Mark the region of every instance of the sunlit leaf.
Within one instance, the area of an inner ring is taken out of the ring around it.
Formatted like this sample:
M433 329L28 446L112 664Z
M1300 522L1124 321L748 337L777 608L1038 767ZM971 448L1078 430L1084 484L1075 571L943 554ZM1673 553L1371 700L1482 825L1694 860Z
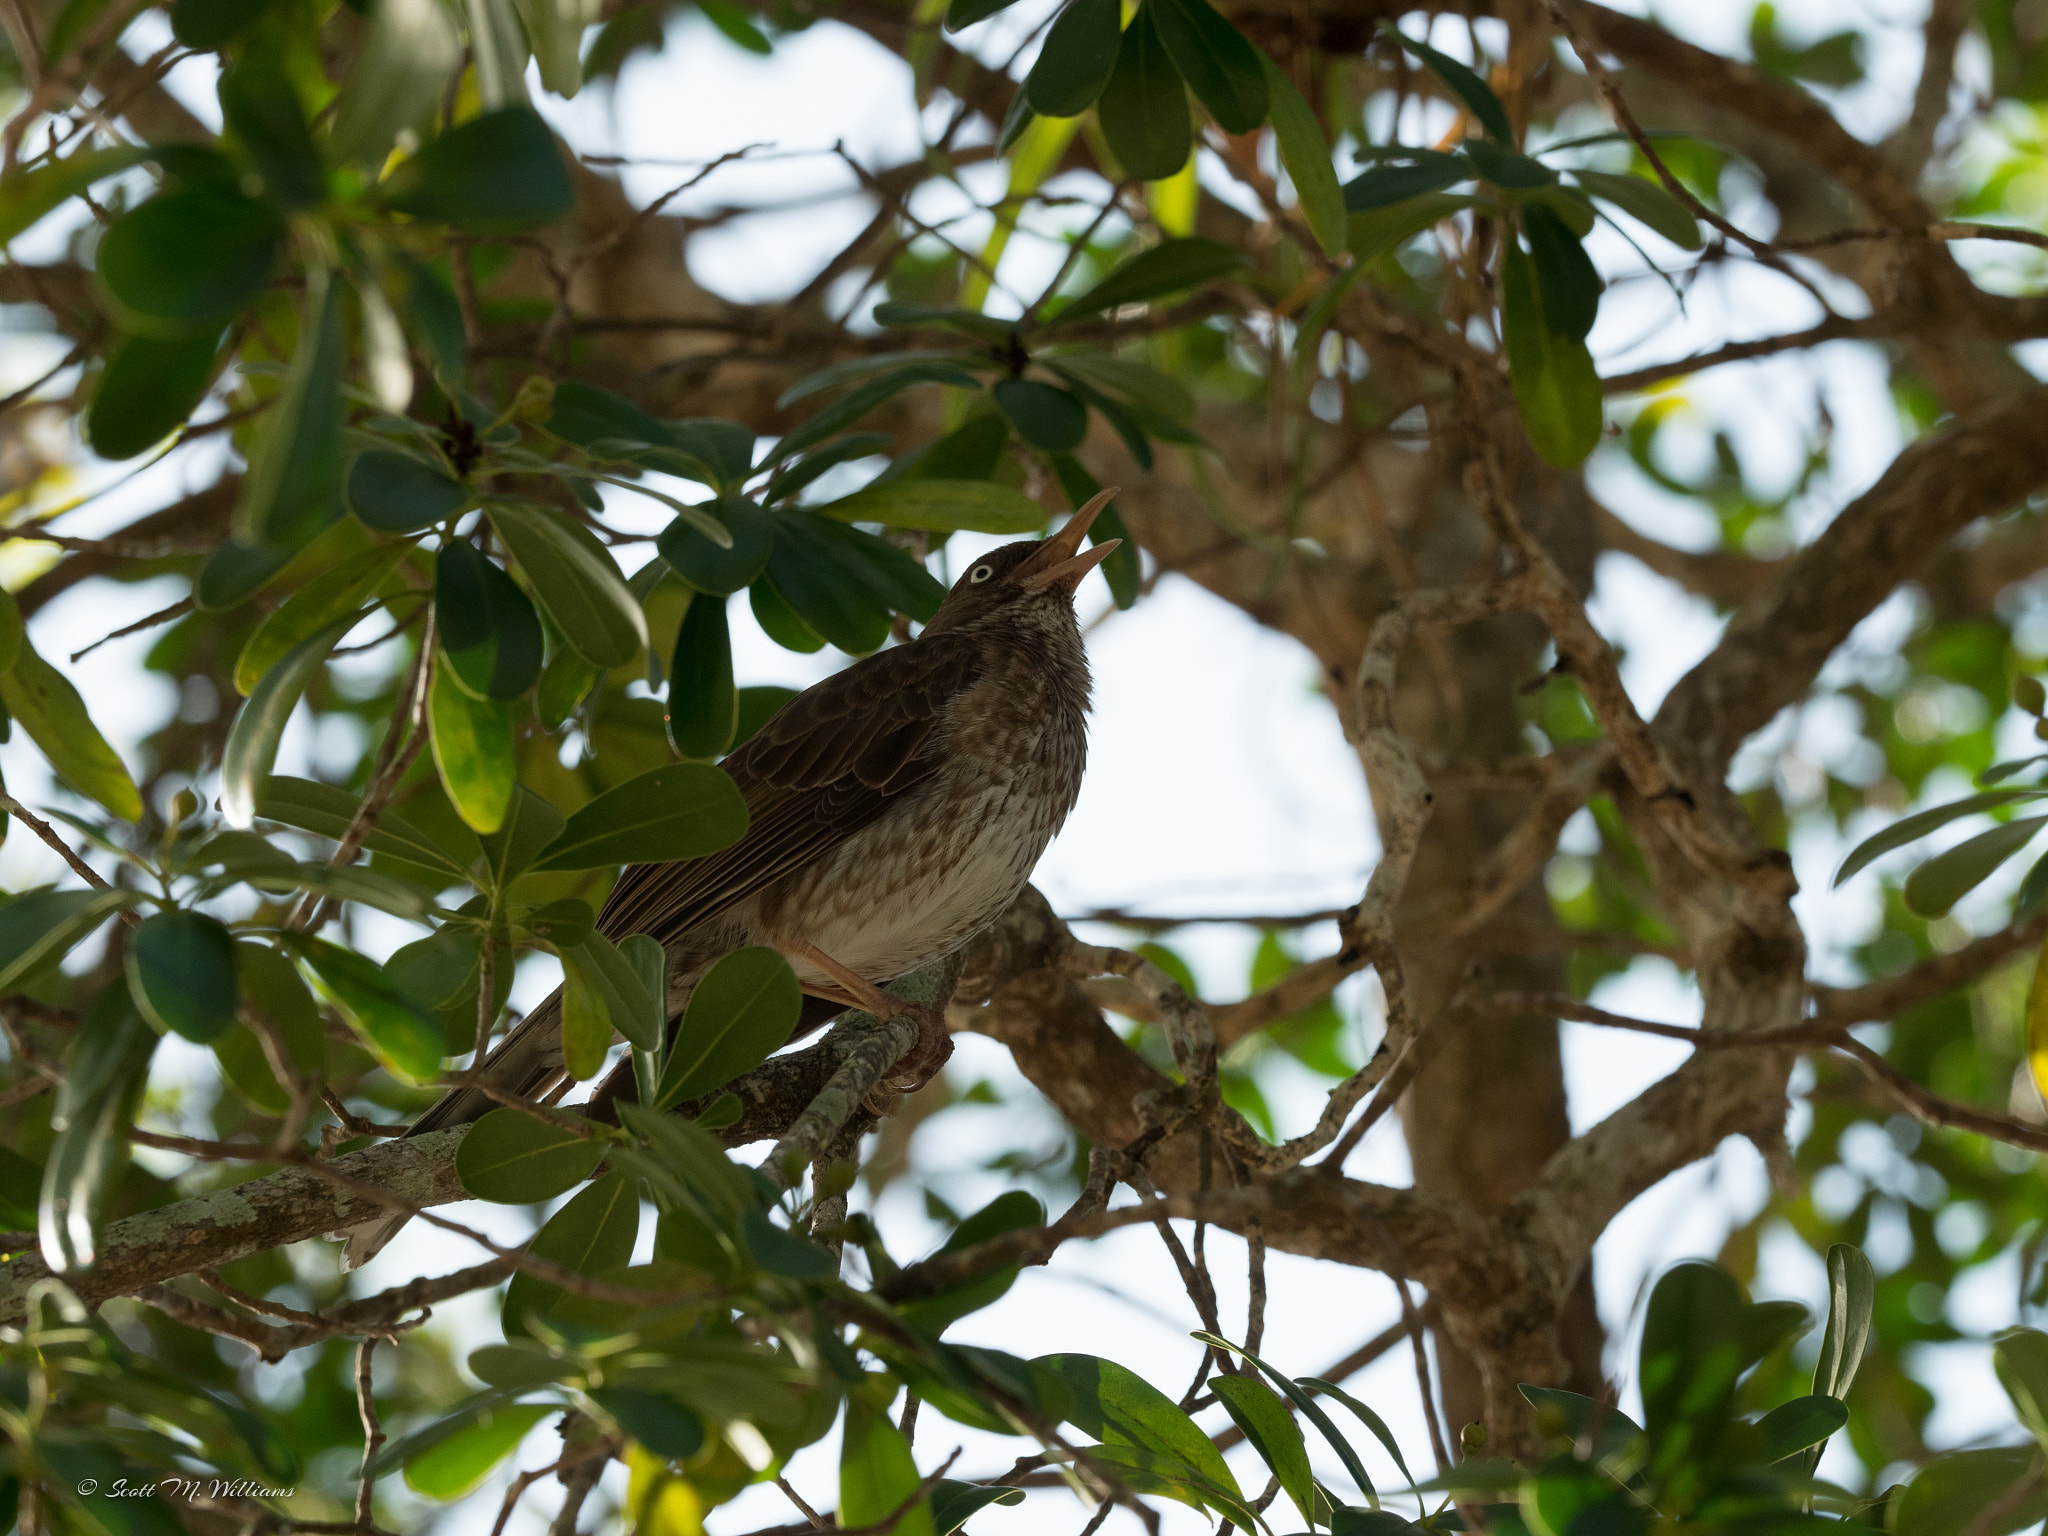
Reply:
M302 957L323 990L386 1068L410 1082L429 1082L438 1074L446 1044L437 1025L416 1002L402 993L382 967L366 957L309 934L294 932L285 934L285 941Z
M133 823L144 814L140 793L125 763L97 728L76 688L23 638L13 668L0 676L0 697L9 715L25 729L61 779L116 817Z
M362 618L353 612L331 622L294 646L263 675L237 714L223 752L221 776L221 809L231 826L247 829L256 818L259 792L270 775L284 728L305 690L342 636Z
M545 1418L562 1411L556 1403L506 1405L491 1409L405 1462L405 1482L415 1493L444 1502L459 1499L474 1491L500 1463L512 1454L530 1431Z
M235 664L234 681L238 691L247 696L286 654L315 634L347 616L356 615L370 597L380 589L408 552L408 545L395 543L375 545L322 571L273 611L246 641Z
M429 694L430 737L434 761L450 800L465 823L479 833L496 832L503 823L511 804L515 780L514 723L510 704L471 697L459 684L445 658L436 657Z

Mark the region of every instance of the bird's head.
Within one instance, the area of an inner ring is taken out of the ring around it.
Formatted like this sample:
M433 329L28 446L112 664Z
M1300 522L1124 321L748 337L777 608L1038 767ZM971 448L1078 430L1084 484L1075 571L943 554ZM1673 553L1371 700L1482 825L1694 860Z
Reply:
M1021 541L1003 546L976 559L955 583L924 633L946 630L1007 611L1025 613L1056 605L1071 613L1072 599L1082 578L1116 549L1122 541L1111 538L1083 552L1081 546L1091 525L1117 492L1117 487L1102 491L1082 506L1058 532L1041 541Z

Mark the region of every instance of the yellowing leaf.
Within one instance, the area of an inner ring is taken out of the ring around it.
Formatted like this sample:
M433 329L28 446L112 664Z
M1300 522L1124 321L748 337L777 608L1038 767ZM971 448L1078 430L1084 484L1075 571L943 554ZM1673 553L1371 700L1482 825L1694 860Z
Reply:
M2044 945L2037 959L2027 999L2025 1016L2027 1060L2036 1091L2048 1102L2048 943Z
M690 1483L670 1469L669 1463L634 1441L628 1441L624 1454L629 1470L628 1503L636 1536L703 1536L704 1503Z

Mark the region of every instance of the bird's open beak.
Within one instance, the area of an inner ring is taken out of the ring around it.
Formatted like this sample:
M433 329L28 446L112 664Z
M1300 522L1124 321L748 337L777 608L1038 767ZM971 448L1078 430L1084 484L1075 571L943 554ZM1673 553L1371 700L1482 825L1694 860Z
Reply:
M1089 529L1120 488L1114 487L1101 491L1080 508L1059 532L1049 537L1015 570L1015 578L1030 590L1041 591L1057 587L1072 595L1083 577L1118 548L1122 540L1109 539L1083 552L1079 551Z

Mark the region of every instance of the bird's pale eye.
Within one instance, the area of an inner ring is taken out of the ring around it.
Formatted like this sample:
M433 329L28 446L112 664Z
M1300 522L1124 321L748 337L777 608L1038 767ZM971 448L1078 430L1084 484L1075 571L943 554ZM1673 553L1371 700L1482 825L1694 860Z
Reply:
M992 566L984 563L975 567L970 571L968 579L971 584L978 584L988 581L994 574Z

